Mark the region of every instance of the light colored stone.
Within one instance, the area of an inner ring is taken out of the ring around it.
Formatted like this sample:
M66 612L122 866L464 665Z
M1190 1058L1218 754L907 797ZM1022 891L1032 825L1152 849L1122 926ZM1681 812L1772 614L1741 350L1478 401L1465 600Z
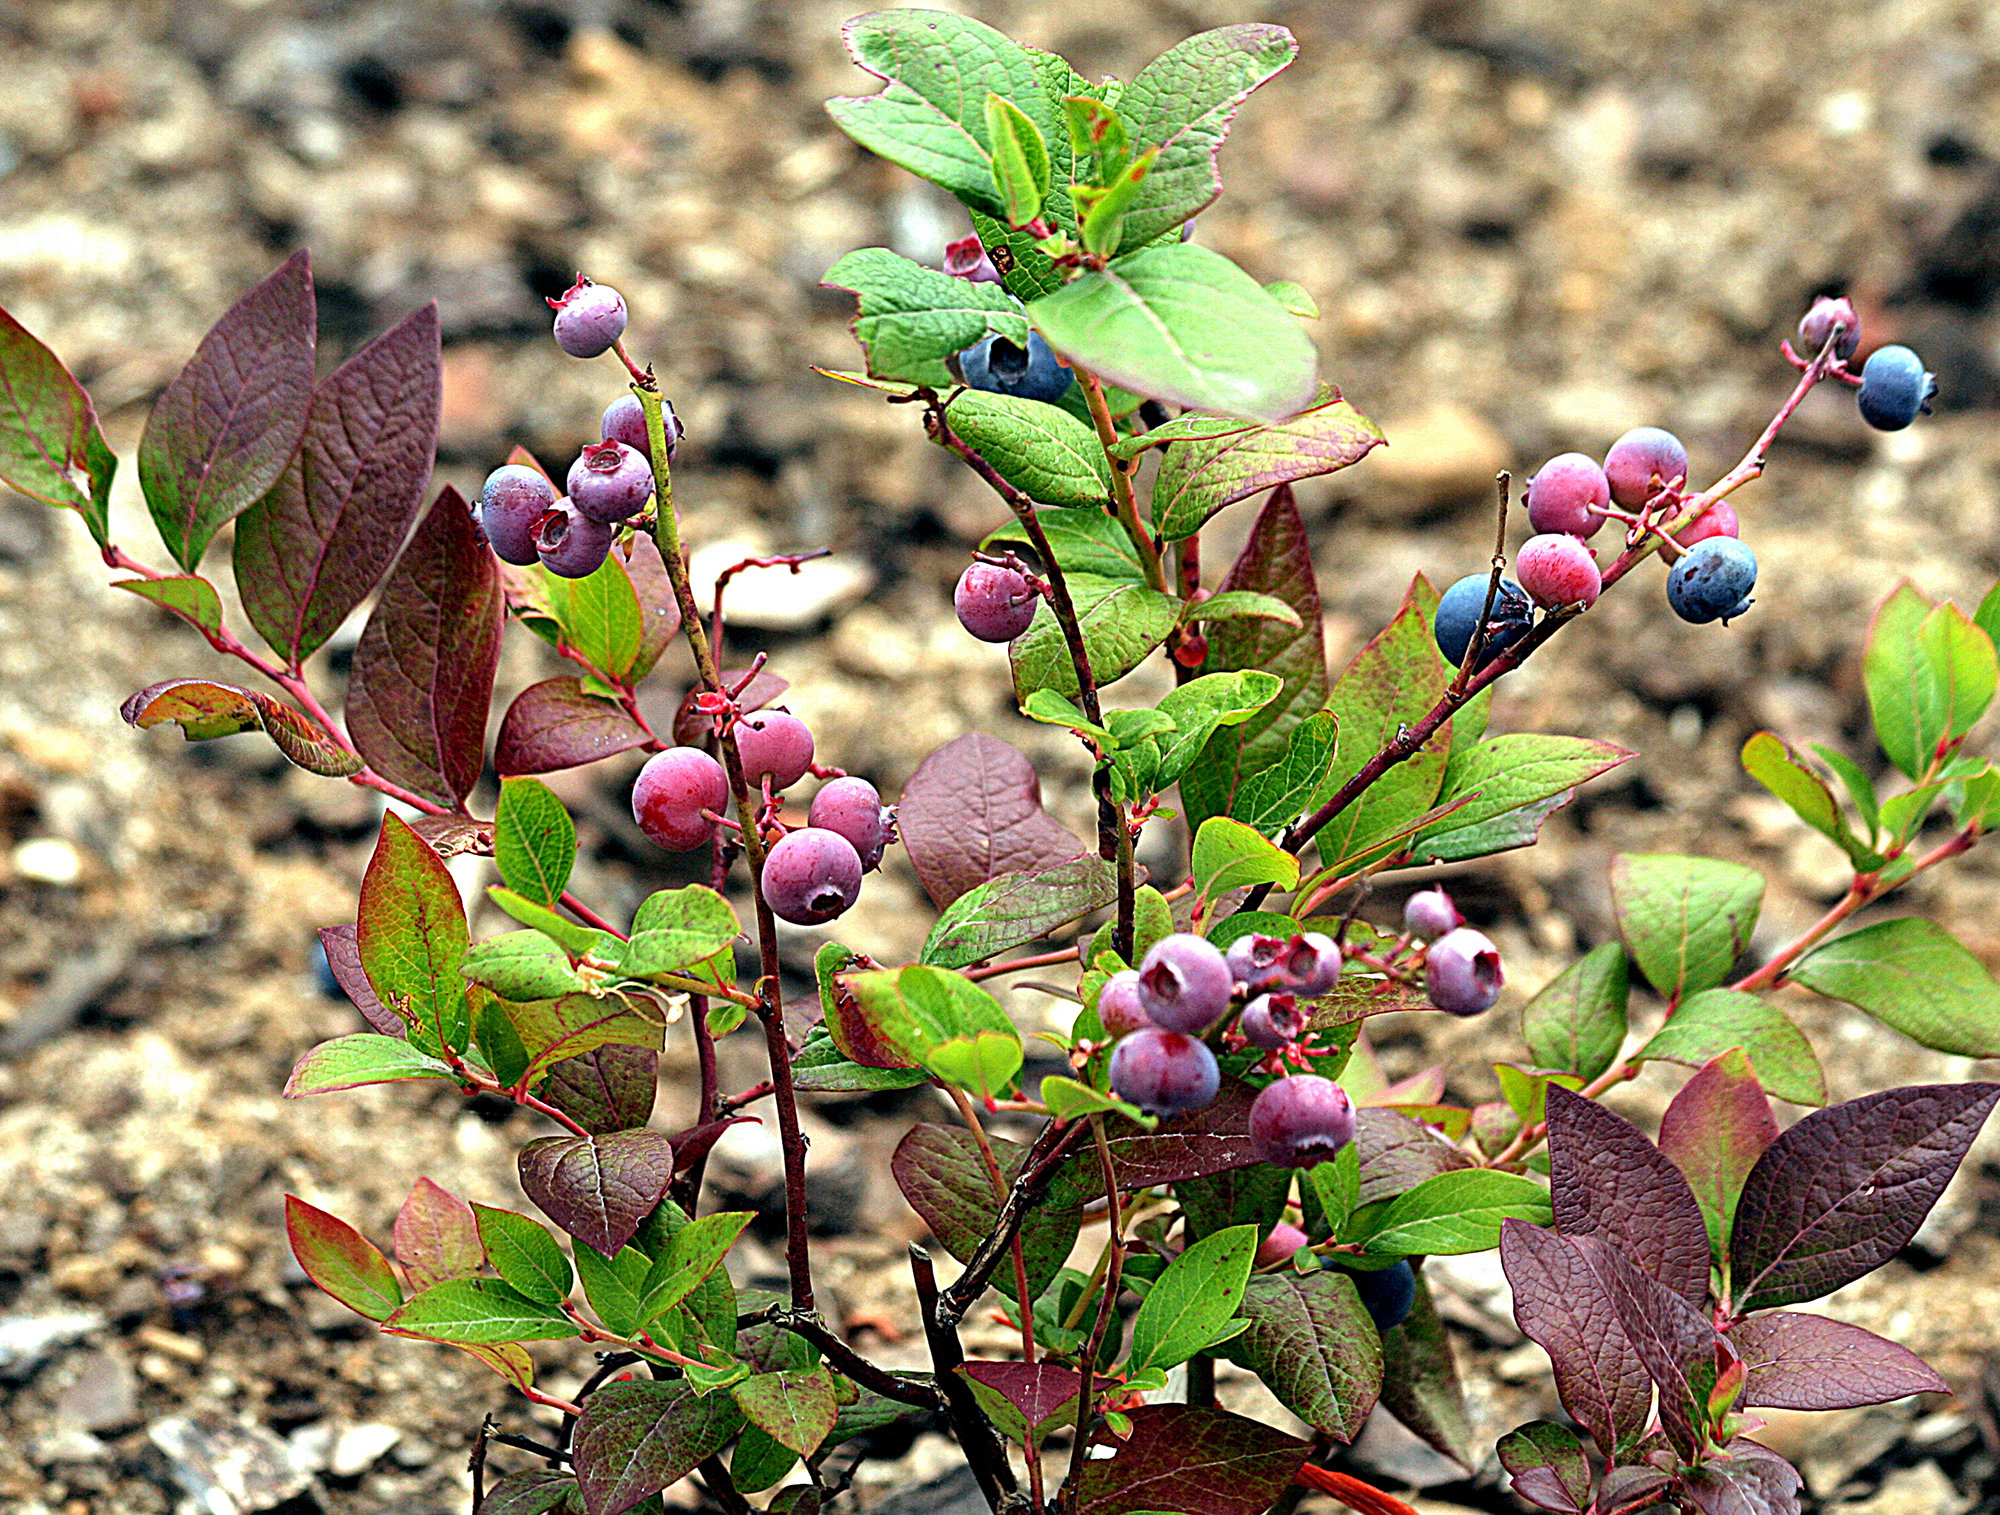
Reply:
M1936 1463L1928 1461L1911 1467L1894 1469L1874 1494L1865 1499L1831 1506L1832 1515L1961 1515L1972 1507L1972 1501L1960 1494Z
M168 1458L175 1479L188 1494L190 1506L206 1515L246 1515L271 1508L301 1492L310 1480L293 1460L285 1442L263 1427L211 1413L159 1420L147 1428L147 1436Z
M13 850L11 861L13 870L21 878L62 887L71 887L80 881L84 867L82 856L71 843L55 837L36 837L22 841Z
M326 1468L336 1478L357 1478L391 1449L402 1437L397 1428L383 1423L365 1422L347 1426L340 1431L333 1443Z
M1389 445L1374 450L1361 466L1341 480L1342 493L1351 497L1365 515L1394 518L1418 516L1447 508L1495 501L1495 475L1510 464L1511 449L1496 428L1479 413L1457 405L1439 404L1383 424Z
M784 566L744 569L729 578L724 592L725 623L770 630L805 630L835 615L865 595L875 582L872 570L858 558L849 556L815 558L800 565L795 573ZM724 571L747 558L773 555L761 542L739 536L696 547L690 556L689 571L696 599L706 616L711 613L716 579Z
M34 1316L23 1315L0 1318L0 1378L23 1378L56 1347L103 1328L104 1318L96 1312L73 1311Z

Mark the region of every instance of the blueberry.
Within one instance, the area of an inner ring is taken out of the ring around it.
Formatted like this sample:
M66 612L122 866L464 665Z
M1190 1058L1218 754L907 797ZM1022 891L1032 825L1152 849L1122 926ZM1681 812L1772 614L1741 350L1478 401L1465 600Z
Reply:
M1211 1050L1196 1038L1167 1029L1142 1029L1118 1041L1109 1064L1110 1091L1150 1114L1168 1116L1202 1108L1214 1100L1219 1090L1220 1069Z
M1260 1268L1270 1267L1286 1261L1303 1246L1307 1244L1308 1238L1301 1228L1289 1222L1279 1221L1273 1226L1269 1235L1261 1241L1254 1254L1253 1266Z
M704 809L718 815L728 814L730 795L726 772L716 759L696 747L676 747L653 755L639 772L632 793L632 814L643 832L658 845L670 851L691 851L708 844L717 824L703 815Z
M568 500L561 500L540 519L534 535L537 553L544 567L559 576L573 579L587 577L605 562L615 535L614 527L588 518Z
M782 711L765 711L742 717L733 729L746 780L755 788L768 774L774 791L782 790L799 781L811 768L815 744L809 728L797 717Z
M1937 392L1935 376L1925 370L1921 359L1912 350L1899 344L1878 348L1864 363L1856 401L1863 419L1874 428L1887 431L1899 430L1909 426L1918 414L1931 414L1930 401Z
M1433 1007L1463 1017L1477 1015L1492 1007L1505 980L1498 950L1486 935L1460 926L1430 945L1426 960L1426 988Z
M1379 1332L1386 1334L1406 1321L1414 1302L1416 1281L1408 1259L1400 1259L1389 1267L1375 1270L1355 1269L1328 1262L1325 1267L1344 1273L1353 1280L1362 1303Z
M809 826L789 833L767 853L760 883L765 898L775 915L793 924L814 925L832 920L852 906L860 892L863 871L859 855L847 839L834 831Z
M890 832L891 812L881 804L879 791L865 779L849 776L834 779L823 786L814 796L809 808L808 821L811 826L832 830L846 837L860 856L865 872L878 867Z
M1725 500L1719 500L1710 505L1697 520L1675 534L1675 540L1685 546L1691 547L1697 542L1718 536L1737 537L1740 532L1740 521L1734 508Z
M1529 479L1526 493L1529 521L1536 533L1562 532L1585 538L1594 534L1607 518L1603 512L1612 497L1604 468L1585 454L1570 451L1549 460Z
M1197 1036L1208 1029L1227 1010L1235 979L1221 951L1203 937L1187 933L1173 933L1155 944L1146 954L1139 968L1139 1000L1154 1023L1169 1030Z
M566 482L571 503L588 518L606 524L618 524L639 513L653 494L653 473L644 453L616 440L585 446L568 471Z
M1009 642L1025 632L1033 620L1040 597L1023 574L999 565L974 561L962 574L954 590L954 608L962 626L978 640L995 643Z
M1297 1040L1307 1029L1308 1017L1292 993L1274 992L1257 996L1246 1005L1238 1021L1238 1029L1251 1045L1265 1051L1277 1050Z
M622 442L645 457L651 454L643 406L636 396L628 392L611 402L602 415L600 431L603 440ZM662 420L669 462L673 459L684 431L671 403L662 398Z
M547 301L555 311L554 336L559 347L568 355L579 358L593 358L609 350L622 334L627 324L627 311L622 296L609 286L595 284L581 276L562 298Z
M1317 1075L1304 1074L1285 1077L1265 1088L1252 1103L1248 1118L1248 1132L1253 1153L1261 1161L1284 1167L1310 1167L1332 1158L1353 1139L1356 1119L1348 1093L1332 1080Z
M511 463L495 470L485 479L480 498L480 519L488 543L503 562L525 567L539 561L535 541L535 525L557 502L557 493L551 482L535 468Z
M1643 507L1663 488L1684 484L1688 473L1688 456L1684 445L1676 436L1658 427L1644 426L1629 430L1614 443L1606 455L1603 470L1613 502L1632 511Z
M1098 1017L1106 1032L1113 1037L1122 1037L1155 1026L1139 998L1139 976L1136 970L1126 969L1112 975L1099 992L1097 1007Z
M1852 356L1857 347L1860 334L1860 321L1851 300L1845 297L1819 297L1799 323L1798 332L1802 345L1802 356L1809 359L1817 356L1838 323L1843 330L1834 348L1834 356L1843 363Z
M1449 587L1441 597L1434 621L1434 633L1441 652L1454 666L1461 664L1470 648L1487 595L1489 574L1481 573L1466 576ZM1531 625L1532 605L1521 585L1503 577L1493 603L1492 627L1481 658L1482 667L1503 649L1527 634Z
M1601 590L1601 574L1589 550L1578 537L1562 533L1547 533L1531 537L1517 552L1514 565L1523 589L1540 605L1552 609L1576 604L1593 605Z
M1026 349L995 332L959 354L961 374L969 388L1051 403L1061 399L1075 379L1072 371L1058 361L1054 351L1038 333L1030 331Z
M1463 917L1442 887L1418 892L1410 896L1404 906L1404 927L1412 936L1428 940L1435 940L1445 935L1462 923Z
M1751 549L1735 537L1717 536L1699 541L1675 563L1667 578L1667 596L1671 608L1682 620L1695 624L1733 618L1748 607L1748 597L1756 582L1757 564Z

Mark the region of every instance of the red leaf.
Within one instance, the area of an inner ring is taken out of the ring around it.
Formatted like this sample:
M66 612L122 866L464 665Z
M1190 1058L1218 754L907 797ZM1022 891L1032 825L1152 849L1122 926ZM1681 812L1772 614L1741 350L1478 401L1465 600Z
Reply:
M380 775L448 808L459 808L481 774L485 729L499 647L503 606L497 560L479 543L467 505L448 485L433 505L388 580L356 648L345 719L357 746Z
M743 1416L726 1392L698 1393L688 1383L628 1382L607 1384L592 1395L576 1428L575 1465L588 1515L620 1515L646 1497L679 1481L708 1457L720 1450L743 1424Z
M971 1360L961 1365L960 1372L997 1392L1019 1411L1028 1426L1037 1426L1075 1399L1081 1387L1081 1374L1076 1370L1050 1363Z
M420 507L435 455L441 399L441 361L436 306L422 307L335 369L313 392L301 449L275 485L239 520L233 545L235 574L245 611L261 635L292 666L320 647L391 566Z
M413 1287L420 1290L450 1279L477 1276L485 1264L486 1254L470 1204L425 1177L416 1180L394 1223L394 1251Z
M370 1320L384 1321L403 1303L403 1289L385 1256L354 1228L331 1214L288 1194L286 1198L286 1227L291 1248L302 1269L323 1291Z
M0 309L0 482L49 505L77 509L101 546L107 539L106 513L111 480L117 461L104 439L90 399L59 359L5 311ZM70 476L77 469L90 475L91 494L82 493Z
M525 1193L564 1230L610 1258L621 1249L664 1195L673 1174L672 1147L667 1138L644 1128L597 1136L544 1138L529 1143L518 1156L519 1175Z
M1129 1512L1171 1510L1186 1515L1259 1515L1292 1483L1310 1450L1308 1444L1254 1420L1224 1410L1177 1405L1147 1405L1128 1412L1133 1429L1113 1457L1085 1461L1079 1490L1078 1515L1125 1515ZM1100 1430L1097 1444L1108 1443Z
M360 958L357 927L343 924L319 929L318 933L332 976L372 1029L381 1034L401 1038L408 1036L404 1021L383 1005L368 980Z
M622 1044L608 1044L551 1067L545 1096L551 1104L589 1131L600 1135L643 1127L651 1115L657 1091L658 1053L648 1048Z
M671 581L656 544L650 535L638 532L633 538L630 557L622 563L639 602L642 620L642 632L640 652L630 671L629 680L635 685L646 676L681 625L681 613Z
M647 734L615 703L583 693L578 677L558 677L532 685L516 697L503 718L494 750L497 770L505 776L539 773L585 764L646 744Z
M1708 1313L1681 1297L1599 1237L1588 1237L1573 1242L1609 1293L1628 1342L1658 1389L1657 1410L1663 1429L1685 1456L1693 1457L1701 1444L1694 1427L1706 1418L1707 1391L1713 1384L1721 1339Z
M171 679L132 694L121 706L121 716L130 724L143 730L170 720L181 727L187 740L206 740L262 729L290 762L322 776L344 777L361 771L362 761L335 742L319 725L280 700L262 692L202 679Z
M1037 870L1068 861L1087 849L1042 809L1038 774L1027 757L996 737L972 731L933 751L912 775L897 806L900 836L920 881L940 910L977 885L1005 873Z
M1120 1187L1129 1191L1201 1177L1258 1162L1249 1137L1248 1116L1258 1091L1225 1075L1216 1100L1198 1112L1163 1121L1150 1133L1119 1117L1107 1117L1107 1135ZM1087 1164L1094 1172L1094 1158Z
M905 1197L950 1254L968 1262L995 1229L1000 1206L975 1140L967 1130L919 1123L906 1134L891 1158L891 1172ZM1074 1246L1081 1222L1081 1198L1052 1196L1026 1213L1019 1233L1031 1298L1040 1293L1060 1270ZM1012 1183L1027 1152L1021 1145L996 1137L990 1139L1004 1182ZM1012 1300L1018 1291L1011 1261L1003 1261L992 1277L993 1286Z
M1359 1159L1359 1206L1405 1192L1424 1180L1443 1172L1473 1166L1472 1159L1458 1147L1440 1137L1434 1130L1389 1109L1365 1107L1356 1110L1355 1148ZM1418 1103L1438 1103L1443 1098L1441 1085L1436 1094Z
M1740 1322L1725 1333L1741 1354L1747 1377L1741 1405L1813 1410L1825 1410L1880 1403L1923 1392L1950 1392L1950 1386L1916 1354L1857 1326L1809 1314L1775 1311Z
M144 494L164 544L184 569L192 572L218 529L268 493L300 447L314 382L315 306L308 258L302 250L237 302L207 333L193 357L156 402L141 441L137 464Z
M1746 1176L1779 1132L1766 1095L1754 1074L1745 1051L1734 1047L1702 1066L1675 1096L1661 1120L1659 1147L1686 1176L1701 1208L1716 1254L1726 1254L1731 1221Z

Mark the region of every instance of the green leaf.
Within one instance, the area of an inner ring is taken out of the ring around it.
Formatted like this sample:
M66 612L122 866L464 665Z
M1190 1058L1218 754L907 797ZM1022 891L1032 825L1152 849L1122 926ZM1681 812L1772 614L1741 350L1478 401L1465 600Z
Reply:
M799 1091L820 1093L846 1093L877 1092L910 1088L929 1082L929 1075L920 1069L871 1067L850 1061L841 1053L823 1027L815 1027L794 1059L794 1082Z
M613 681L626 679L640 658L644 633L644 620L635 587L615 552L583 579L569 579L545 572L545 598L561 629L564 642L596 669Z
M1386 440L1379 426L1341 399L1337 387L1324 384L1311 406L1285 420L1208 439L1176 441L1166 448L1151 499L1156 532L1169 541L1194 535L1208 520L1229 504L1266 491L1279 484L1331 473L1349 467Z
M1115 519L1103 513L1047 508L1035 513L1059 566L1068 576L1086 575L1137 585L1146 584L1146 574L1132 541ZM1017 520L1011 520L981 542L981 550L992 551L998 543L1031 543L1026 528Z
M1757 732L1745 743L1740 760L1746 772L1788 805L1801 819L1841 847L1858 871L1872 871L1882 865L1884 859L1852 834L1840 809L1823 779L1804 766L1779 738L1769 732Z
M1356 1144L1350 1141L1330 1160L1318 1163L1305 1170L1305 1175L1329 1234L1338 1234L1359 1203L1359 1154Z
M1627 1031L1628 966L1624 946L1616 941L1603 943L1561 972L1522 1009L1524 1043L1538 1067L1566 1071L1591 1081L1613 1065Z
M1149 150L1130 159L1112 182L1100 191L1085 192L1080 189L1074 193L1080 209L1084 209L1078 236L1086 251L1099 258L1114 254L1121 239L1126 213L1141 197L1157 156L1157 150Z
M731 1481L740 1494L754 1494L772 1488L799 1464L798 1454L780 1443L754 1424L743 1429L731 1454L729 1469ZM808 1496L813 1493L808 1486L799 1486Z
M1256 1225L1229 1227L1190 1245L1171 1262L1149 1290L1133 1321L1128 1371L1137 1372L1150 1367L1169 1368L1208 1347L1235 1316L1243 1299L1259 1234Z
M1115 901L1117 894L1115 867L1109 862L1092 854L1047 869L1003 874L963 894L945 910L927 939L919 961L939 967L960 969L1041 937L1056 928Z
M1760 1083L1772 1095L1796 1104L1822 1106L1827 1098L1824 1078L1808 1040L1781 1013L1754 995L1727 989L1711 989L1688 998L1665 1024L1633 1057L1634 1063L1658 1059L1697 1068L1735 1046L1746 1053Z
M1268 281L1264 286L1265 291L1289 313L1300 319L1317 319L1320 313L1316 303L1303 287L1295 282L1287 280Z
M362 880L358 920L358 948L363 968L380 1001L409 1024L411 1042L422 1052L463 1051L470 1033L465 984L460 969L468 941L467 923L457 888L441 858L395 814L385 814L375 850Z
M145 579L111 580L111 587L124 590L158 605L191 624L213 640L222 630L223 612L215 588L206 580L194 575Z
M1168 637L1179 621L1179 600L1142 586L1078 574L1067 579L1091 667L1100 686L1108 685L1131 671ZM1017 699L1023 703L1037 689L1049 688L1071 699L1079 694L1073 662L1051 606L1045 599L1036 609L1032 624L1009 648Z
M510 1006L511 1018L524 1047L531 1057L528 1077L532 1080L554 1064L606 1045L629 1045L661 1050L665 1028L650 1000L629 998L616 992L600 995L577 993Z
M1970 776L1946 792L1952 806L1955 824L1961 828L1977 827L1983 830L1989 827L1995 814L2000 812L2000 770L1989 769Z
M576 1266L588 1303L604 1326L618 1336L629 1336L639 1330L647 1317L642 1314L641 1291L653 1262L633 1245L621 1248L615 1257L608 1258L586 1243L576 1243Z
M1864 659L1864 679L1879 742L1894 764L1912 779L1921 779L1944 748L1970 728L1991 701L2000 672L1991 638L1953 606L1935 606L1905 582L1879 607L1872 623Z
M1183 625L1237 619L1260 619L1273 620L1295 628L1302 624L1298 612L1286 602L1274 596L1245 591L1230 591L1187 606L1182 618Z
M0 308L0 482L45 504L79 511L100 547L108 542L108 491L117 461L104 438L89 397L54 353ZM78 488L71 474L82 470L92 484L89 494Z
M1298 884L1299 861L1245 824L1225 817L1213 817L1203 823L1196 836L1192 851L1193 880L1199 897L1214 898L1232 890L1269 882L1286 891Z
M1779 1133L1766 1096L1743 1049L1730 1048L1699 1070L1674 1098L1660 1122L1658 1146L1684 1174L1701 1210L1714 1261L1726 1270L1731 1253L1730 1234L1744 1182L1764 1150Z
M1283 828L1315 808L1337 791L1343 779L1335 765L1339 724L1333 714L1323 710L1310 716L1291 729L1280 760L1245 781L1229 807L1231 817L1267 836L1274 836Z
M1438 800L1443 803L1472 794L1472 802L1419 833L1412 845L1412 857L1419 860L1457 850L1469 834L1492 835L1486 830L1505 818L1533 816L1534 827L1576 787L1631 759L1636 754L1608 742L1559 735L1511 734L1480 741L1454 763Z
M1882 801L1880 819L1887 844L1901 844L1906 842L1920 829L1927 818L1947 796L1950 784L1939 779ZM1908 857L1899 857L1898 863L1906 862Z
M568 1297L574 1282L570 1262L546 1228L526 1215L473 1203L472 1208L477 1220L480 1239L491 1262L502 1280L529 1298L545 1305L560 1306Z
M919 265L883 248L864 248L846 254L826 273L823 284L855 293L861 302L853 331L867 353L869 375L943 389L954 383L942 359L971 346L992 330L1025 347L1028 324L1012 299L999 286L959 279Z
M1838 776L1865 823L1872 837L1879 828L1879 803L1874 784L1855 761L1845 753L1823 744L1812 744L1813 750Z
M558 1306L534 1300L502 1281L457 1279L440 1283L412 1297L382 1324L384 1332L456 1344L482 1344L568 1339L580 1335L580 1329Z
M1364 1242L1367 1256L1453 1255L1487 1250L1498 1244L1502 1223L1512 1217L1547 1226L1553 1217L1547 1188L1530 1178L1492 1170L1463 1168L1429 1177L1372 1213L1367 1233L1342 1239Z
M635 978L682 971L730 950L742 931L734 910L723 897L705 885L694 884L656 892L643 901L634 917L631 939L623 946L618 960L619 970Z
M957 394L945 409L951 428L1007 481L1037 503L1057 507L1107 506L1112 492L1109 464L1093 430L1063 409L1044 402L966 388Z
M287 1193L285 1197L286 1228L291 1249L303 1270L323 1291L369 1320L384 1321L403 1303L403 1289L394 1270L379 1250L348 1223Z
M731 1394L748 1419L780 1444L803 1456L813 1453L832 1429L839 1412L833 1380L826 1367L817 1367L805 1372L775 1372L755 1374L732 1387Z
M1374 1406L1382 1380L1383 1339L1361 1302L1353 1279L1338 1271L1315 1271L1311 1274L1279 1273L1251 1278L1239 1310L1251 1321L1250 1328L1223 1349L1223 1355L1256 1374L1285 1407L1321 1434L1350 1442Z
M473 1043L503 1088L514 1088L529 1069L530 1057L518 1034L505 1003L489 992L473 996Z
M1142 885L1135 890L1133 954L1127 967L1140 961L1153 945L1177 929L1170 906L1161 893L1150 885ZM1104 954L1111 953L1116 920L1106 922L1091 939L1084 960L1095 965Z
M1756 870L1734 863L1667 854L1620 854L1611 865L1611 885L1615 915L1631 955L1656 991L1674 1000L1720 985L1749 943L1761 903L1765 881Z
M489 899L517 921L547 936L559 944L574 958L592 957L605 964L617 963L625 945L610 933L576 923L546 907L519 895L504 886L494 885L487 889Z
M1050 166L1047 146L1034 122L1019 108L1000 95L989 91L985 100L985 117L992 156L992 177L1003 217L1011 227L1018 228L1037 217L1050 187Z
M1157 709L1173 721L1172 729L1156 737L1157 759L1153 781L1160 791L1177 781L1199 754L1211 735L1221 727L1239 725L1251 719L1280 693L1283 683L1278 676L1257 669L1206 674L1178 687L1161 698Z
M912 965L898 970L844 974L839 981L853 995L863 1017L881 1038L940 1077L982 1097L999 1097L1019 1072L1023 1058L1020 1036L995 998L983 988L958 974L925 965Z
M1922 1045L1943 1052L1974 1058L2000 1057L2000 985L1973 954L1934 922L1916 916L1882 922L1821 944L1790 969L1788 977L1823 995L1855 1005Z
M1044 1078L1040 1087L1040 1097L1056 1121L1065 1122L1080 1116L1103 1112L1117 1113L1149 1130L1157 1125L1157 1119L1144 1114L1136 1107L1121 1099L1070 1078L1052 1075Z
M1314 394L1317 364L1313 346L1290 316L1238 267L1217 253L1191 243L1151 247L1124 257L1028 304L1029 318L1058 352L1120 386L1162 402L1276 421L1308 405Z
M716 1270L754 1214L747 1212L720 1212L695 1219L678 1229L645 1275L640 1290L640 1325L647 1325L684 1300Z
M467 980L484 985L509 1002L548 999L584 990L584 983L559 945L538 931L520 930L470 945L460 967Z
M1985 632L1990 640L2000 645L2000 583L1996 583L1983 597L1972 618L1975 625Z
M1120 250L1139 248L1173 229L1216 199L1222 187L1215 159L1243 100L1295 58L1298 45L1286 28L1262 22L1220 27L1186 39L1147 65L1119 96L1116 106L1133 142L1158 149L1158 159L1140 197L1127 214Z
M1949 601L1933 609L1919 627L1918 640L1923 656L1923 674L1935 688L1934 698L1942 728L1937 741L1951 743L1966 735L1989 707L2000 684L2000 661L1990 636Z
M353 1088L369 1084L430 1079L457 1080L449 1065L429 1056L404 1038L357 1032L318 1044L298 1060L283 1091L285 1097L295 1098Z
M1126 126L1115 109L1104 101L1086 94L1071 94L1063 98L1067 128L1079 183L1087 182L1107 186L1120 175L1131 156ZM1087 167L1081 162L1087 155L1091 161Z
M564 891L576 856L576 834L568 812L547 785L534 778L516 777L503 779L494 824L494 853L496 866L504 883L518 894L554 909Z
M1005 218L1010 210L998 187L987 97L997 95L1027 118L1043 147L1062 131L1034 54L1002 33L979 22L938 11L886 9L847 22L843 38L857 65L886 81L878 95L829 100L827 110L841 129L865 148L946 190L974 210Z

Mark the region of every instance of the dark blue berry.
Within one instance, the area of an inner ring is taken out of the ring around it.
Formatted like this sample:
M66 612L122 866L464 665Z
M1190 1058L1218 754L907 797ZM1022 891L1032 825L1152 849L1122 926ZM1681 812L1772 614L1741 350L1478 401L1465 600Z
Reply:
M1058 362L1053 349L1038 333L1030 332L1026 349L995 332L958 355L964 381L970 388L1051 403L1065 395L1075 377L1070 369Z
M1330 1262L1325 1266L1344 1273L1353 1280L1362 1303L1380 1333L1386 1333L1401 1325L1407 1318L1414 1303L1415 1289L1414 1273L1407 1259L1402 1259L1387 1268L1367 1271L1342 1267Z
M540 471L524 465L509 464L494 470L485 481L481 494L480 519L486 539L496 555L506 562L520 567L537 562L536 523L559 502L556 489Z
M1899 430L1909 426L1918 414L1931 414L1930 400L1936 393L1936 377L1925 370L1921 358L1911 350L1899 344L1877 349L1865 362L1856 401L1863 419L1874 428L1887 431Z
M1747 609L1758 572L1754 553L1736 537L1711 537L1694 544L1671 569L1667 582L1667 596L1671 608L1682 620L1697 624L1731 619Z
M1471 644L1485 603L1490 574L1480 573L1464 577L1449 587L1441 597L1434 621L1434 633L1441 652L1455 666L1462 663ZM1492 624L1482 656L1481 665L1529 632L1533 607L1521 585L1504 577L1493 600Z

